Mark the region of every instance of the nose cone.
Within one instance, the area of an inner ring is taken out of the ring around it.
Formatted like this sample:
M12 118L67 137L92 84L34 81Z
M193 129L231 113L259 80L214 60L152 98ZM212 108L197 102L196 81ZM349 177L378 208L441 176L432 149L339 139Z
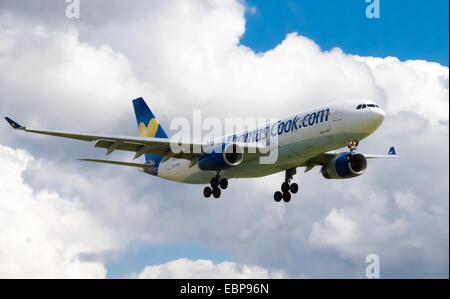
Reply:
M371 124L373 128L373 130L375 130L383 123L385 115L385 112L380 108L375 108L377 109L372 109L370 114L371 114L370 118L371 120Z

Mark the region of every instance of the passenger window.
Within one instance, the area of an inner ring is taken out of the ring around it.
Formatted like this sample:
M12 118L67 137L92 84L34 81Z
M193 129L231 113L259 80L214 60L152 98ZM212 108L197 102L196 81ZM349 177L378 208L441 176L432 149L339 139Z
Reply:
M360 105L358 105L356 109L358 110L361 109L362 105L361 103Z

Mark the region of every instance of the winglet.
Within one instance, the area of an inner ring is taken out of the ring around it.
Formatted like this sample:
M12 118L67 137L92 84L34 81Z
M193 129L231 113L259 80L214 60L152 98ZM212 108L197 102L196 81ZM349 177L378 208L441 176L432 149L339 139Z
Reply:
M393 146L391 147L390 148L388 154L389 155L397 155L396 152L395 147Z
M5 117L6 120L14 129L25 130L25 127L22 126L16 122L11 119L7 117Z

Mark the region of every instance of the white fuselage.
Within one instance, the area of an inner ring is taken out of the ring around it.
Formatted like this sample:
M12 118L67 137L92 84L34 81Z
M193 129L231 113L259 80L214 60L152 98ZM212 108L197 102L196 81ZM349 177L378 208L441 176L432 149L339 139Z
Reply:
M260 159L245 161L238 165L221 170L220 175L225 178L240 178L261 177L303 165L309 159L322 153L346 146L349 140L362 140L371 134L380 126L384 119L384 111L378 107L368 107L364 109L355 109L360 104L374 104L369 100L350 100L326 105L290 116L279 121L270 127L263 127L251 132L242 132L218 138L227 142L244 142L252 143L257 142L269 134L278 138L278 157L275 163L267 164L260 163ZM190 167L190 160L172 158L159 164L156 176L174 181L195 184L206 184L216 175L216 171L203 171L197 165Z

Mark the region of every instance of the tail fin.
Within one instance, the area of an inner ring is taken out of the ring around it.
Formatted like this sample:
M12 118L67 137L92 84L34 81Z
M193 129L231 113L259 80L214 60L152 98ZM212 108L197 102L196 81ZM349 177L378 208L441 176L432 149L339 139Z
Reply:
M165 132L152 112L145 102L142 97L133 100L133 104L137 122L141 138L142 137L150 137L165 138L169 138Z
M133 104L140 136L144 137L169 138L150 109L147 105L142 97L133 100ZM155 155L149 154L145 154L146 162L153 162L158 163L163 157Z

